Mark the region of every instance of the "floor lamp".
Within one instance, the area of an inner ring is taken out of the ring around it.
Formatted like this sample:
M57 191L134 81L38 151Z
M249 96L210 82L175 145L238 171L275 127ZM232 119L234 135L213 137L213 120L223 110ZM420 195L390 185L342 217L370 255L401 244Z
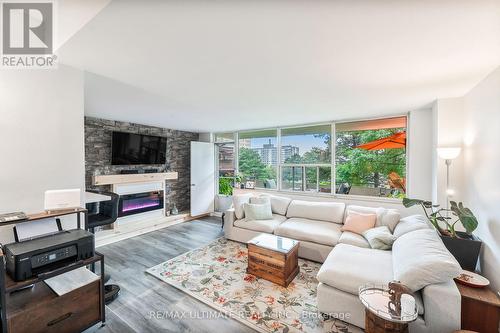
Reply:
M452 194L453 194L453 190L450 187L450 173L449 171L452 160L457 158L461 152L461 148L459 147L443 147L441 148L437 148L437 153L440 158L445 160L446 168L446 208L448 211L449 207L449 199Z

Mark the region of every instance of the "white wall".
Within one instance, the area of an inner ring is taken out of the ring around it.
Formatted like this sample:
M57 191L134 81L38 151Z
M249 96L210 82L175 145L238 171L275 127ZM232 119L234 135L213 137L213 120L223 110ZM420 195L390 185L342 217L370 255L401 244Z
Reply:
M462 147L464 119L463 98L450 98L437 100L433 109L433 133L434 139L432 153L433 154L434 180L432 194L433 202L438 203L445 208L447 199L446 190L446 168L445 161L439 158L437 152L437 147ZM463 154L460 154L452 163L450 167L450 187L455 193L449 197L450 200L460 200L464 197L463 180L464 173L463 168Z
M408 197L431 200L432 192L432 147L433 143L432 118L432 109L420 110L410 112L409 117L408 140Z
M463 134L464 146L464 200L478 218L479 226L476 233L483 241L483 252L481 258L481 270L490 280L494 289L500 291L500 152L499 148L500 138L500 66L463 98L464 110L464 130Z
M44 191L49 189L84 188L84 181L83 76L82 72L61 64L57 70L0 70L0 155L2 159L0 166L0 212L22 211L29 212L43 211ZM10 227L0 228L0 242L12 241L12 232Z

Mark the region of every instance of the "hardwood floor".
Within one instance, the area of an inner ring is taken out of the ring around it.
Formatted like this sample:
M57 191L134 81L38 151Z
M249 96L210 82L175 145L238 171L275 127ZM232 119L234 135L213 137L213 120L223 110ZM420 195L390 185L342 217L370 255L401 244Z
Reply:
M221 317L216 310L146 273L146 269L191 250L208 244L223 235L220 218L209 217L183 223L98 248L100 252L104 254L106 271L111 275L110 283L118 284L121 288L120 296L106 308L106 325L102 327L94 327L87 332L109 333L142 332L212 332L216 333L231 332L255 332L254 330L232 319ZM172 312L177 310L178 318L160 318L167 311Z

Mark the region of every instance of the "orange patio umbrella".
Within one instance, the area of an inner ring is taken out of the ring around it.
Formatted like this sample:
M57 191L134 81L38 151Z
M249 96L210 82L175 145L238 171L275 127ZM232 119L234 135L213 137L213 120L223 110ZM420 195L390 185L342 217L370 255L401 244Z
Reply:
M406 147L406 132L399 132L385 138L378 139L361 145L354 147L357 148L368 150L394 149L401 149Z

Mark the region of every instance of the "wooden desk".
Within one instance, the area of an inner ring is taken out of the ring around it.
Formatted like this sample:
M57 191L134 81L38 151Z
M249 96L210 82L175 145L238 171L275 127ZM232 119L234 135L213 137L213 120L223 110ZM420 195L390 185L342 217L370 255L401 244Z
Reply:
M66 209L50 211L45 211L37 213L29 214L27 215L27 219L8 222L3 222L0 226L12 225L29 222L49 218L54 217L58 217L75 214L77 218L77 229L81 229L81 214L85 215L84 216L84 226L86 225L87 219L87 210L83 208L76 208L72 209Z
M456 283L462 297L461 310L461 328L464 330L470 330L485 333L498 333L500 316L500 298L492 291L488 288L472 288L459 283Z

